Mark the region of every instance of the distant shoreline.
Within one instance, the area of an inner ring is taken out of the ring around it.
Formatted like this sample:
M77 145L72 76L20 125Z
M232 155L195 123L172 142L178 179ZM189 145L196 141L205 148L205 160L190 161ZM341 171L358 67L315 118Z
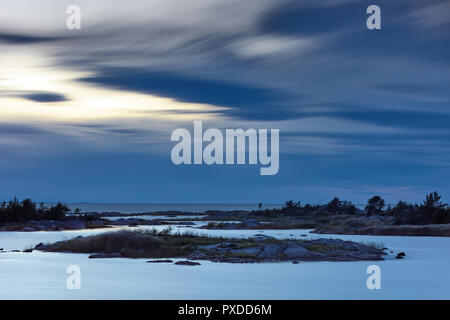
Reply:
M84 210L80 208L73 209L60 202L50 207L43 203L37 204L29 199L19 201L16 197L8 202L2 202L0 209L0 231L49 231L103 228L114 226L140 226L182 225L196 229L230 229L267 230L314 229L314 233L339 234L427 236L450 236L450 207L441 201L441 197L436 191L426 195L422 205L400 201L394 206L386 205L384 199L377 195L369 198L364 209L357 208L351 201L340 200L337 196L325 205L304 204L290 200L278 208L260 203L256 206L250 204L248 209L241 210L242 205L228 205L225 210L211 209L219 205L191 205L185 204L174 210L170 204L157 208L141 207L143 205L121 204L127 206L127 210L136 209L131 212L120 211L119 204L109 204L116 210L106 211L103 203L100 211Z

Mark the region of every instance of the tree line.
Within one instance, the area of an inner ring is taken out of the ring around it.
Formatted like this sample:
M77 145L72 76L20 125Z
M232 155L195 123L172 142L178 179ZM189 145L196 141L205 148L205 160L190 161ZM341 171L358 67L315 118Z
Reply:
M50 207L45 206L44 203L40 203L39 206L28 198L20 202L16 197L8 202L3 201L0 205L0 223L11 222L23 222L31 220L64 220L66 213L71 210L65 205L59 202L55 205Z
M340 200L337 196L325 205L314 205L308 204L302 205L301 202L287 201L281 209L267 209L261 212L270 213L281 213L287 215L341 215L345 214L350 215L381 216L393 216L395 224L410 224L414 225L427 224L446 224L450 223L450 211L449 206L441 201L441 196L437 192L433 192L426 195L425 200L420 204L413 204L403 201L399 201L395 206L386 205L385 200L381 197L377 195L370 198L363 210L358 209L352 202Z

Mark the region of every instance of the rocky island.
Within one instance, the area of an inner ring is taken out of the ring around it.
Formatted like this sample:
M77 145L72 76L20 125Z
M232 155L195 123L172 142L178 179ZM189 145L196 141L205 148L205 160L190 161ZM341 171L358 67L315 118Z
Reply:
M124 230L113 232L109 232L87 237L79 237L69 240L60 241L50 244L38 244L34 250L54 252L88 253L93 254L92 258L114 258L118 257L131 258L183 258L191 260L207 260L215 262L244 263L290 261L294 262L303 261L349 261L372 260L383 260L384 250L373 245L368 245L335 239L295 240L282 240L259 234L246 239L211 237L202 236L189 233L170 233L170 230L159 231L154 230L148 231L135 231Z

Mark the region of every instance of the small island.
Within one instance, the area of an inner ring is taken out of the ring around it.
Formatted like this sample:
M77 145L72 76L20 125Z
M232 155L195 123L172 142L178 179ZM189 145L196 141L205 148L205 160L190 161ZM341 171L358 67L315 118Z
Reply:
M92 254L89 258L117 258L121 257L130 258L184 258L190 260L207 260L215 262L242 263L296 261L346 261L383 260L384 250L374 244L369 245L335 239L295 240L286 240L260 234L246 239L211 237L197 235L190 233L172 233L167 229L159 232L155 230L145 231L130 231L126 230L106 233L85 237L80 236L70 240L59 241L51 244L39 244L33 249L42 251L53 252L88 253Z

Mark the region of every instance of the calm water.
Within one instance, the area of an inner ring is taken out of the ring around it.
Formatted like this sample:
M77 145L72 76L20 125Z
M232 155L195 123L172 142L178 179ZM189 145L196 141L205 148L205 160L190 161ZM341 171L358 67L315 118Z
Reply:
M395 253L405 250L407 257L403 260L395 260L391 254L385 261L365 262L305 262L297 265L285 263L231 264L201 261L201 266L192 267L169 264L147 264L145 259L88 259L88 255L82 254L50 253L35 252L31 253L13 252L0 253L0 299L446 299L450 298L450 274L448 270L450 263L450 238L438 237L419 237L315 235L306 230L199 230L198 233L231 237L248 237L257 233L262 233L280 238L339 238L361 242L375 242L382 243ZM40 242L49 242L105 232L105 230L82 230L57 232L0 232L0 246L7 250L28 248ZM366 286L366 269L371 263L381 267L382 290L368 290ZM81 290L70 290L66 288L67 275L66 270L69 265L78 265L81 269ZM194 229L179 226L180 231Z
M204 212L208 210L221 210L225 211L240 210L258 210L258 204L155 204L147 203L139 204L135 203L131 204L123 203L66 203L72 211L78 208L82 210L82 212L110 212L133 213L158 212L159 211L174 211L197 212ZM282 204L269 204L263 205L263 209L270 208L278 208L282 206ZM55 203L46 203L47 207Z

